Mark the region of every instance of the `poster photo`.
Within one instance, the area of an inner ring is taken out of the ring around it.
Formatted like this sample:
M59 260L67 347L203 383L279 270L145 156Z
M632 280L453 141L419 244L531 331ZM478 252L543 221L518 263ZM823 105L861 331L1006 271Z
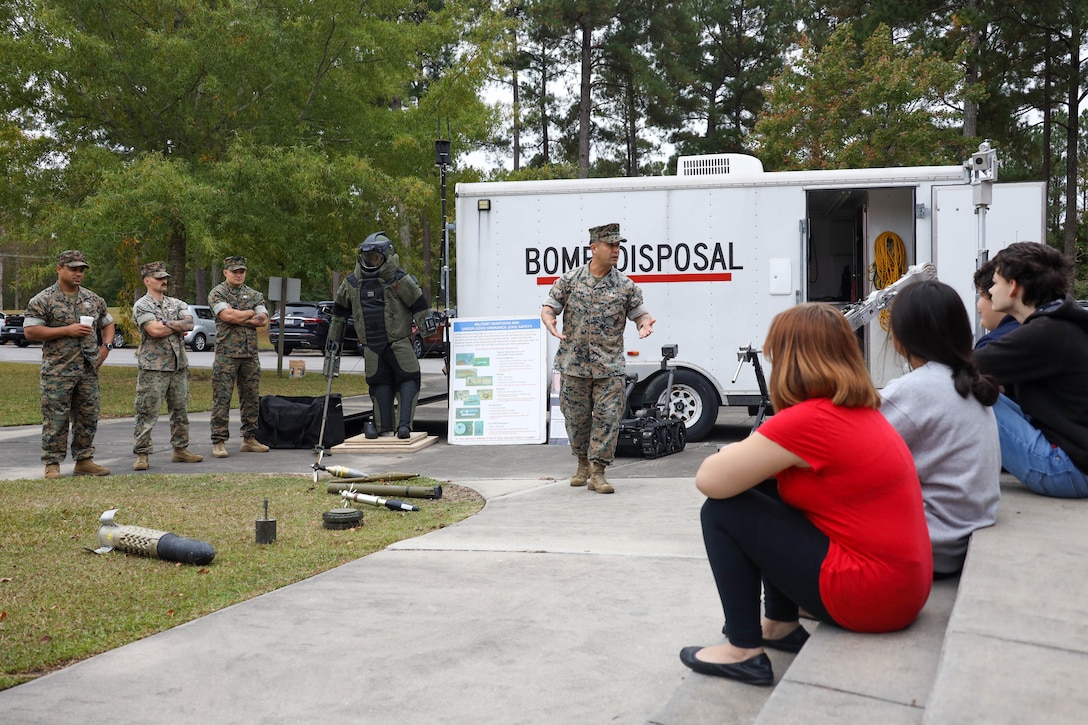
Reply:
M452 318L451 323L451 365L449 402L448 441L454 445L538 444L546 441L547 364L546 331L539 317L496 318Z

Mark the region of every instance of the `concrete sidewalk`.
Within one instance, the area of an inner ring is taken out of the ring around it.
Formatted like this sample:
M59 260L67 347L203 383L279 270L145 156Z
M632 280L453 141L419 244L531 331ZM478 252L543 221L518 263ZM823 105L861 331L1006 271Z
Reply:
M521 480L460 481L487 496L484 511L458 524L391 547L328 572L79 663L0 693L0 715L5 722L34 723L122 720L127 723L196 722L539 723L646 722L690 674L676 656L682 645L719 640L721 614L700 536L697 513L703 500L688 478L616 479L617 494L604 496L562 483Z

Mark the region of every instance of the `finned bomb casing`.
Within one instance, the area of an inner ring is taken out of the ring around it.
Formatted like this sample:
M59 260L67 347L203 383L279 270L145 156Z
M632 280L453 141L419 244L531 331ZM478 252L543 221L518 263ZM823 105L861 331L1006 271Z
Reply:
M202 565L211 563L215 555L214 548L205 542L181 537L166 531L156 530L138 526L116 524L113 517L119 509L111 509L104 512L99 519L100 525L96 536L100 546L93 553L104 554L116 549L129 553L182 563Z

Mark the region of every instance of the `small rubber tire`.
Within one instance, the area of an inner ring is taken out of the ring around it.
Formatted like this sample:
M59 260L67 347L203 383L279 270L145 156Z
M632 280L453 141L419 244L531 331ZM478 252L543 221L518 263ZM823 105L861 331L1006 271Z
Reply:
M323 528L333 530L339 530L350 529L362 525L363 515L358 509L347 507L329 510L322 513L322 524Z
M717 418L719 410L718 396L712 384L700 374L687 369L676 369L674 375L674 381L671 399L667 399L665 391L667 374L657 375L649 384L644 394L645 401L664 407L670 417L680 418L684 421L686 429L686 441L698 442L705 439L712 430Z

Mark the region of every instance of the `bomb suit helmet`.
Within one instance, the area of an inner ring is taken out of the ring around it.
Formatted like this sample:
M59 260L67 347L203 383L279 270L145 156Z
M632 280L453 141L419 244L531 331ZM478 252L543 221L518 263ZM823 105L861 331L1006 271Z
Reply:
M376 272L394 252L392 241L385 234L383 230L370 235L358 246L357 260L362 270L369 272Z

